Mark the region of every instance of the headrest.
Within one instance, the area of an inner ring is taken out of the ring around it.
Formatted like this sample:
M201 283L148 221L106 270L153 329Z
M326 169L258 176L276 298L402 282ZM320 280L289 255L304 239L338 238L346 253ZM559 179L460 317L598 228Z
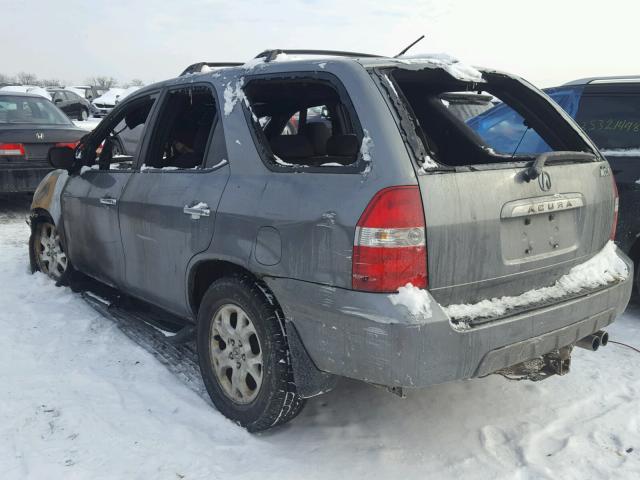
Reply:
M337 156L352 157L355 159L359 150L359 142L357 136L354 134L348 134L346 135L337 135L331 136L327 141L326 148L328 156Z
M313 154L313 149L308 139L302 135L280 135L273 138L270 143L273 153L279 157L286 159L291 158L296 158L311 157Z

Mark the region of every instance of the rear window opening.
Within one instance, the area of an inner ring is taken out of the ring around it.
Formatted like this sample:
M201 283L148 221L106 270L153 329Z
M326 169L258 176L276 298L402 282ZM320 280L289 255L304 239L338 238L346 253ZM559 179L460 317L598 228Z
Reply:
M485 165L532 160L542 153L557 151L571 151L594 152L578 130L543 97L517 80L498 74L485 74L486 83L468 83L452 79L445 72L437 70L409 70L397 69L386 74L388 81L381 84L394 86L388 92L394 100L403 104L398 113L404 110L411 119L413 131L406 135L413 148L418 163L425 168L435 168L439 165L455 167Z
M314 168L347 167L358 168L359 154L363 136L361 128L352 105L343 88L331 81L320 78L299 77L301 78L256 79L249 82L244 90L249 104L258 141L263 147L265 163L272 166L293 168L297 167Z

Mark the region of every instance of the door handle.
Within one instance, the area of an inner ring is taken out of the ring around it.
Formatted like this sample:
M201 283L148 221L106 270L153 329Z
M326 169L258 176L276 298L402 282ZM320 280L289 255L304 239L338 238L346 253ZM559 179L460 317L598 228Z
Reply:
M104 205L111 206L116 205L117 201L115 198L107 197L103 197L101 198L100 199L100 203Z
M190 215L192 219L198 219L201 217L206 217L210 216L210 211L209 206L205 203L201 202L190 206L184 206L183 213Z

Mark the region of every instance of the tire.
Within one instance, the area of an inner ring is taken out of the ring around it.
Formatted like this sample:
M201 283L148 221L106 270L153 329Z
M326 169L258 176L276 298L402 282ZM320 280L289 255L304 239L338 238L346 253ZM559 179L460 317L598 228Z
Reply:
M633 294L635 294L635 296L636 300L640 300L640 273L639 269L640 267L640 262L638 261L634 261L634 283Z
M231 276L215 281L205 293L199 309L197 339L199 364L205 385L213 403L222 414L252 432L261 431L283 424L295 417L303 409L304 401L296 391L283 322L284 318L278 306L265 294L265 290L253 279L248 276Z
M58 232L55 226L51 220L44 218L39 218L34 222L30 242L30 246L36 269L47 275L58 283L64 285L68 284L72 271L72 266L65 252Z
M78 120L82 121L86 121L88 119L89 115L88 109L82 108L78 117Z

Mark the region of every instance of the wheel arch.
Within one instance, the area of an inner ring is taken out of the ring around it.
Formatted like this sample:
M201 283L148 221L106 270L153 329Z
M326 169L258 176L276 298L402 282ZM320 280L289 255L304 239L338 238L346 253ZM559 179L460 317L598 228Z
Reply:
M286 320L284 311L270 287L256 275L245 267L229 261L216 259L205 259L193 265L188 276L188 287L189 303L195 318L197 318L200 303L206 291L213 282L221 278L234 275L245 276L255 281L269 303L275 306L283 335L290 351L290 360L293 371L293 375L298 393L305 399L334 389L338 377L319 370L309 355L293 323Z
M48 221L56 225L49 211L43 208L37 207L31 209L29 216L29 225L31 232L29 239L29 257L31 273L34 273L38 270L36 262L33 242L35 229L40 222Z
M265 284L252 272L246 268L236 263L227 260L217 259L203 259L191 266L187 279L188 284L187 289L189 305L195 317L197 317L197 313L204 294L212 283L221 278L236 275L246 276L256 281L264 290L267 297L272 301L275 297Z

